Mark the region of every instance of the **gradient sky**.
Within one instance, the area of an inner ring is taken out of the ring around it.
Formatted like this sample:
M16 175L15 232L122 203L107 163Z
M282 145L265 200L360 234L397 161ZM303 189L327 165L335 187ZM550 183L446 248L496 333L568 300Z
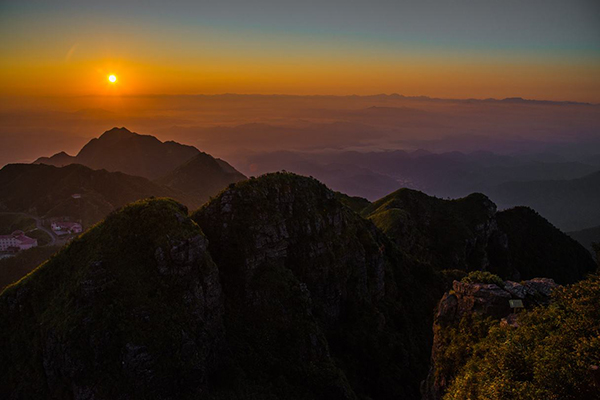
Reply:
M514 97L600 102L600 2L596 0L428 0L403 1L377 0L290 1L286 0L150 1L0 1L0 95L103 95L225 93L348 94L395 93L460 98ZM119 78L116 85L109 84L106 77L113 72Z

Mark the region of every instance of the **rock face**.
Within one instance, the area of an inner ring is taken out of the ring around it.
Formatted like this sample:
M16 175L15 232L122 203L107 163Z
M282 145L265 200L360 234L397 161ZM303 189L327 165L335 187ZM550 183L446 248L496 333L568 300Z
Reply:
M243 182L227 190L192 216L208 237L210 253L219 267L225 295L227 334L237 337L233 352L238 355L234 362L246 371L254 386L272 378L268 371L276 370L281 377L280 391L288 391L295 385L302 386L308 398L343 398L368 397L382 399L404 396L412 399L419 395L413 380L427 367L420 358L427 353L426 345L429 341L428 310L436 296L435 279L427 275L427 267L421 266L397 252L392 244L371 224L338 202L331 191L317 181L290 174L270 174L257 179ZM250 347L252 352L243 351Z
M557 229L533 210L523 207L497 212L496 205L484 195L475 193L461 199L447 200L436 198L414 190L401 189L363 208L362 215L370 219L390 237L400 248L419 259L431 263L437 270L488 271L506 279L516 280L533 278L537 276L548 276L563 284L576 282L595 270L595 263L586 250L568 236Z
M204 393L208 387L209 375L218 363L216 357L223 343L223 300L217 269L207 252L207 242L201 231L187 216L187 209L172 201L155 200L134 204L113 215L73 243L20 282L7 288L0 297L0 342L2 358L1 369L0 397L7 399L43 398L110 399L154 398L173 399Z
M449 344L446 339L445 331L452 329L457 329L461 322L471 321L474 316L483 319L490 317L495 320L502 319L503 323L514 324L514 315L509 303L510 299L522 300L525 308L548 304L552 290L558 286L552 279L542 278L537 278L521 283L506 281L502 288L495 284L453 282L453 290L444 294L437 307L434 323L434 341L432 351L431 369L427 380L422 383L423 400L437 400L441 399L446 389L457 371L446 371L440 374L439 365L439 360Z

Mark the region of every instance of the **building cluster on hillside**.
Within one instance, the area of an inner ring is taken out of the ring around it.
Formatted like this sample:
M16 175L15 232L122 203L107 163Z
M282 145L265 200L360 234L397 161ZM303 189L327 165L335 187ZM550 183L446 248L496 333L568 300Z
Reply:
M51 223L51 228L55 234L61 236L71 234L78 234L82 232L82 225L76 222L62 221L56 221Z
M25 235L23 231L18 230L9 235L0 235L0 252L4 252L17 251L29 249L33 247L37 247L38 243L36 239L31 238Z

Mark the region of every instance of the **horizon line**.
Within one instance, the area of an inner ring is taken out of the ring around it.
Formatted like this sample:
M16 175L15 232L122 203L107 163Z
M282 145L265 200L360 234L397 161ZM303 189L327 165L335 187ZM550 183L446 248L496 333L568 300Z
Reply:
M475 101L482 102L509 102L557 104L584 105L598 106L600 103L596 103L570 100L551 100L545 99L525 98L518 96L499 98L490 97L484 98L469 97L465 98L441 97L435 97L424 95L404 95L396 92L390 93L360 94L296 94L274 93L267 94L261 93L236 93L227 92L211 94L203 93L186 94L182 93L178 94L162 94L158 93L136 94L112 95L95 95L91 94L85 95L12 95L2 94L0 98L13 98L17 97L26 98L96 98L100 97L109 98L130 98L153 97L221 97L225 96L270 97L289 97L354 98L383 97L391 97L400 98L412 100L450 101L461 102Z

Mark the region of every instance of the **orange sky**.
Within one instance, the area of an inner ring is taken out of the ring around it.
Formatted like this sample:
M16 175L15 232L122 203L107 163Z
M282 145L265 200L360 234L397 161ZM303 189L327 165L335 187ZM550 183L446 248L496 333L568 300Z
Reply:
M526 21L510 30L518 13L535 13L535 9L515 8L517 3L504 7L515 14L502 15L504 9L470 8L473 18L463 20L458 16L435 15L428 9L419 10L418 2L405 10L396 10L399 24L406 12L417 13L423 24L411 24L412 19L404 21L405 30L384 24L388 17L382 13L365 18L362 9L345 9L323 21L315 10L301 9L307 18L282 22L293 3L268 16L249 14L249 24L232 10L216 9L211 20L192 6L175 12L153 3L144 14L140 9L108 4L107 10L93 9L63 1L55 9L42 3L25 8L17 2L5 4L0 17L0 95L67 96L90 95L191 94L237 93L330 94L338 95L388 93L453 98L523 97L540 99L600 102L600 54L598 50L600 30L586 13L594 10L591 2L582 1L579 9L557 8L547 21ZM117 75L117 83L109 84L108 74ZM198 16L188 17L185 12L198 12ZM447 13L462 11L448 8ZM498 28L506 24L507 31Z

